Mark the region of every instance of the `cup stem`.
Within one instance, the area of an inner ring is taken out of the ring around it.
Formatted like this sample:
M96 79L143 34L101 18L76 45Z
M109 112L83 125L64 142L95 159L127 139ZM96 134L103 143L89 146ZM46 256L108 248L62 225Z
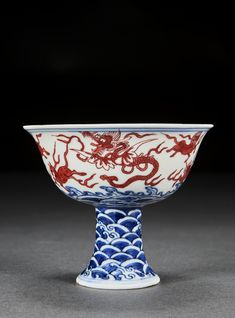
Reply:
M94 252L87 267L77 278L77 283L84 286L96 288L109 289L122 289L141 288L157 284L160 280L148 264L144 252L143 247L141 227L141 221L142 213L140 208L132 207L114 208L103 206L96 207L96 238Z

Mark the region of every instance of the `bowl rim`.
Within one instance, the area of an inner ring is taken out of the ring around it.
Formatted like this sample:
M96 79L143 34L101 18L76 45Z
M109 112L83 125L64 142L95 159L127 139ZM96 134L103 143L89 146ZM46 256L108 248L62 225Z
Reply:
M103 124L57 124L35 125L24 125L23 128L28 131L40 131L63 130L73 130L71 131L80 130L99 130L97 131L107 130L111 131L116 130L156 130L178 130L176 129L183 130L208 130L214 126L213 124L188 124L174 123L176 124L168 123L170 124L162 123L105 123Z

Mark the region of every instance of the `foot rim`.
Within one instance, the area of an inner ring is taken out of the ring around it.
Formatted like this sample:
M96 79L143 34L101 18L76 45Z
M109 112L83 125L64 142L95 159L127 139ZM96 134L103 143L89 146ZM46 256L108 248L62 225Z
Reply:
M79 285L91 288L104 289L136 289L143 288L155 285L159 283L160 279L158 275L156 274L155 276L131 281L108 281L100 279L86 279L80 275L77 277L76 282Z

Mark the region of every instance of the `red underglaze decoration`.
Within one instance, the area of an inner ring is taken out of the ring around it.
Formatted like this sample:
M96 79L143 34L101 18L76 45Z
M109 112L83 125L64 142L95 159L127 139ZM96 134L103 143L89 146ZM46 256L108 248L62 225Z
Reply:
M90 155L94 163L96 163L97 168L108 167L121 166L122 173L127 175L133 173L134 169L138 170L142 172L147 170L150 164L152 167L152 171L146 175L136 175L131 177L122 183L118 183L118 176L108 176L106 173L100 176L100 180L105 180L112 186L119 188L124 188L136 181L141 180L145 181L145 185L149 185L153 186L159 184L163 179L162 177L159 181L160 175L151 180L157 173L159 168L159 163L155 158L149 155L137 155L136 150L142 145L153 140L154 139L149 139L142 141L130 146L128 142L128 137L134 136L138 138L143 138L152 134L142 134L131 133L124 135L123 139L121 139L121 132L106 133L99 135L95 133L85 132L83 135L91 138L94 142L90 144L95 147L94 148ZM152 151L158 151L155 147ZM103 153L108 150L108 151L104 156Z
M40 141L39 139L41 138L42 134L40 133L41 134L36 134L36 143L38 147L40 153L42 157L46 158L47 160L47 156L51 155L50 154L45 148L40 145Z
M155 186L159 184L164 180L172 181L172 188L179 182L182 183L185 179L192 165L187 163L190 156L194 154L203 136L203 132L200 131L193 134L178 134L177 137L168 133L159 134L130 132L131 133L121 133L120 131L100 132L85 131L75 135L59 134L51 136L55 137L52 159L52 163L48 161L49 168L55 183L65 189L64 185L71 179L88 188L92 188L99 183L103 181L118 189L123 189L138 181L142 181L145 186ZM186 157L182 166L172 172L162 173L160 167L161 163L158 159L163 152L165 156L169 153L168 158L171 158L179 154ZM94 165L102 173L93 173L87 177L87 169L83 168L84 172L69 168L69 161L67 157L72 153L81 163ZM41 134L36 134L36 140L41 154L46 160L50 154L40 143ZM57 155L57 148L60 143L65 144L65 148L63 152L60 150ZM150 143L155 147L144 146ZM107 174L102 172L107 170ZM114 169L113 173L109 172ZM60 157L63 153L63 158Z
M165 133L164 135L169 139L171 139L174 141L175 145L171 148L166 151L169 152L173 152L170 157L174 157L177 153L188 156L187 157L185 161L186 163L189 158L191 153L193 153L196 149L197 145L200 143L202 135L202 132L198 132L193 135L194 136L180 134L180 137L184 139L188 139L191 141L188 143L184 140L178 141L176 137Z
M66 149L63 156L64 158L64 162L65 164L61 166L57 169L57 166L60 162L60 155L58 155L57 161L55 157L56 149L56 144L55 142L54 147L53 156L52 154L54 164L52 166L49 162L49 167L53 177L55 183L60 185L60 186L64 187L64 184L70 179L72 179L76 181L81 185L85 186L89 188L93 188L97 183L95 183L88 185L88 181L92 180L95 175L95 174L92 175L84 180L78 178L75 176L85 176L88 174L85 172L79 172L75 170L72 170L68 168L68 162L67 157L69 150L69 145L72 140L72 139L76 139L81 144L82 148L83 149L84 149L84 145L83 144L78 136L73 136L69 137L64 135L57 135L57 137L64 137L65 139L66 140L61 139L57 139L57 140L66 144Z
M192 163L188 164L187 164L185 169L180 169L179 171L175 170L169 175L167 179L171 181L174 181L173 186L172 184L172 188L177 182L182 183L184 182L188 175L191 169L192 165Z

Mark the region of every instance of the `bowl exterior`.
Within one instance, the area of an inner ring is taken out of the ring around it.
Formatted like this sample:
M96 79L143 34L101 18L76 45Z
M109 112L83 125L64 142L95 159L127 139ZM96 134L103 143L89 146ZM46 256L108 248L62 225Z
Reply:
M30 132L35 140L47 170L54 182L66 195L77 200L95 205L118 206L141 206L161 200L165 198L177 190L186 178L193 164L201 142L207 131L191 129L183 130L148 130L130 131L122 130L108 131L102 130L76 131L67 129L66 131L34 131Z

